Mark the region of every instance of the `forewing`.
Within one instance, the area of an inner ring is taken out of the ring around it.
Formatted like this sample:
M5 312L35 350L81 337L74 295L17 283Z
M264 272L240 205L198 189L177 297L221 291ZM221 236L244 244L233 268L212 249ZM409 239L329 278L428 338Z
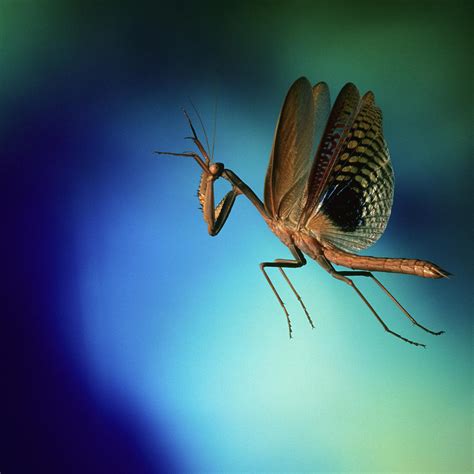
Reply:
M264 199L267 212L274 218L287 218L293 208L296 201L303 193L309 169L309 163L313 140L315 119L314 112L314 106L311 83L305 78L300 78L291 86L286 97L277 123L271 155L265 181Z
M334 162L316 209L306 222L306 228L340 248L349 251L361 250L373 244L382 234L388 222L393 201L394 177L387 146L383 136L381 111L375 104L374 95L369 91L362 99L360 108L344 143Z
M328 86L323 81L313 86L312 92L314 107L314 133L312 143L312 149L307 161L306 167L302 168L302 172L290 190L286 194L282 200L280 207L280 217L284 219L288 227L297 226L306 198L307 184L311 163L310 157L314 156L315 150L321 139L327 123L330 111L330 98Z

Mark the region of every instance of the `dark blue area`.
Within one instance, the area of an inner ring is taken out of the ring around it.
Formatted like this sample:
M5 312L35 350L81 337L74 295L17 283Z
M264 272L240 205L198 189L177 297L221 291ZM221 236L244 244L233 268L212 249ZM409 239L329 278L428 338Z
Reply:
M146 420L138 419L123 407L98 399L83 368L76 361L64 335L74 338L74 320L80 318L72 240L75 236L68 216L76 185L92 181L114 162L113 151L107 149L94 121L96 111L105 111L124 98L146 89L162 91L172 87L170 77L206 68L211 53L198 31L205 26L191 18L193 11L180 13L182 24L193 38L187 61L175 61L179 44L169 40L168 34L174 34L173 22L164 20L177 12L158 8L151 12L137 12L131 16L116 4L113 9L101 4L77 5L77 12L71 4L57 7L66 36L57 41L38 45L37 70L22 88L11 87L12 95L2 98L3 125L2 130L0 181L4 204L1 216L3 252L2 271L2 361L4 366L2 389L2 428L4 441L1 446L0 471L14 473L44 472L53 473L123 473L176 472L184 465L168 441L165 428L159 438L146 441L153 446L153 453L143 445L144 427L150 428Z
M77 118L82 112L80 103L58 95L56 102L48 105L40 100L15 104L15 118L5 132L2 148L1 188L3 193L2 230L2 281L2 361L4 365L2 389L2 424L3 437L0 470L4 472L92 473L99 472L129 473L176 472L179 464L167 440L166 430L153 443L155 451L153 458L143 445L143 427L149 425L127 409L97 398L85 373L74 358L73 348L67 346L68 337L74 338L75 323L79 329L80 313L73 248L73 232L68 216L75 183L93 177L97 167L93 154L85 151L94 147L94 137L78 126Z

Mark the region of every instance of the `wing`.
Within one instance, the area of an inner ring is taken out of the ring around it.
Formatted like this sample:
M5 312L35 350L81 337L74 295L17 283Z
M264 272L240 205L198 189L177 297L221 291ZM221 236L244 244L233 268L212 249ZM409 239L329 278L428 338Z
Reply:
M318 203L318 199L325 187L329 176L341 149L347 137L359 107L360 97L358 90L352 83L347 83L340 92L332 109L323 137L319 146L310 172L306 190L306 199L303 212L300 221L305 222L313 213Z
M312 90L314 109L314 136L312 142L312 150L308 158L305 166L289 192L285 195L280 206L280 216L290 228L297 227L303 209L303 205L307 198L307 185L310 168L310 159L314 154L314 149L320 142L327 123L330 111L330 98L328 86L323 81L315 85Z
M315 130L313 142L313 148L318 146L321 140L327 124L331 108L329 89L326 83L320 82L313 86L313 95L315 119ZM311 156L315 156L313 152Z
M307 79L302 77L295 81L287 93L276 127L271 155L265 181L264 198L266 211L274 218L285 219L295 208L296 203L303 194L309 170L309 162L312 148L315 120L313 94L311 85Z
M383 136L381 111L375 104L373 92L368 92L362 99L358 107L357 114L348 132L339 145L336 155L330 161L331 169L322 173L327 175L324 188L318 197L316 207L309 215L304 226L322 239L330 242L343 250L352 251L364 249L377 241L385 229L390 215L393 199L394 177L387 146ZM322 145L328 140L326 136Z

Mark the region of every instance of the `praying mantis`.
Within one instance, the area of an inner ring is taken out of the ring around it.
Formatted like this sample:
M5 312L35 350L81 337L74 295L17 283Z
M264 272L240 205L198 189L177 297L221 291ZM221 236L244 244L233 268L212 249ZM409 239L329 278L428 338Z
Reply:
M307 263L305 255L314 260L333 277L350 286L367 306L386 332L410 344L425 347L425 345L407 338L390 329L353 281L353 277L364 277L372 279L414 325L433 335L440 335L445 331L434 331L417 322L372 272L376 271L409 274L432 279L444 278L451 275L432 262L416 259L361 256L354 253L372 245L384 232L392 209L394 177L387 145L383 135L381 110L376 106L374 94L370 91L361 97L355 85L348 83L341 90L331 109L328 85L322 81L313 86L304 76L292 84L286 96L277 123L264 186L264 202L230 169L225 168L223 163L213 161L198 137L189 115L185 112L192 134L191 139L199 151L180 153L157 151L158 154L193 158L202 170L198 195L210 236L216 236L226 223L237 197L242 194L251 202L271 230L290 251L293 258L260 263L260 268L285 314L290 338L292 337L292 328L289 312L268 274L267 268L278 268L300 304L312 328L314 323L301 297L290 280L284 269L302 267ZM216 206L214 194L214 184L219 178L230 182L231 189ZM352 270L335 270L334 264ZM313 147L317 147L313 160Z

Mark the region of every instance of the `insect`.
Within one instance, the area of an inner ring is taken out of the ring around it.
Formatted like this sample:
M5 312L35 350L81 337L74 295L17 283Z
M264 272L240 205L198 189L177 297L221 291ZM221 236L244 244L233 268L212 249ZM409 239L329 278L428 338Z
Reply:
M302 299L283 269L301 267L306 264L305 254L320 264L330 275L352 287L387 332L400 339L416 346L426 346L396 333L389 328L353 281L352 277L366 277L372 279L398 307L412 323L430 334L439 335L445 331L435 332L418 323L378 279L373 275L373 271L409 274L434 279L446 277L450 274L433 263L419 259L387 258L361 256L354 253L375 243L385 230L392 208L394 179L388 148L383 136L381 110L376 106L374 94L370 91L361 97L357 88L351 82L343 86L331 110L329 88L323 81L312 86L308 79L301 77L294 82L287 93L277 123L264 186L264 202L232 171L219 162L213 162L197 135L189 116L185 114L192 132L191 139L199 151L178 153L160 151L155 153L193 158L202 169L198 195L210 236L217 235L225 224L237 197L242 194L250 200L272 231L291 252L294 259L278 259L260 264L260 268L285 314L291 339L292 331L290 316L267 271L271 267L278 268L298 300L310 324L314 328L312 319ZM233 186L216 207L214 200L214 182L220 178L227 180ZM342 271L334 269L333 264L352 269Z

